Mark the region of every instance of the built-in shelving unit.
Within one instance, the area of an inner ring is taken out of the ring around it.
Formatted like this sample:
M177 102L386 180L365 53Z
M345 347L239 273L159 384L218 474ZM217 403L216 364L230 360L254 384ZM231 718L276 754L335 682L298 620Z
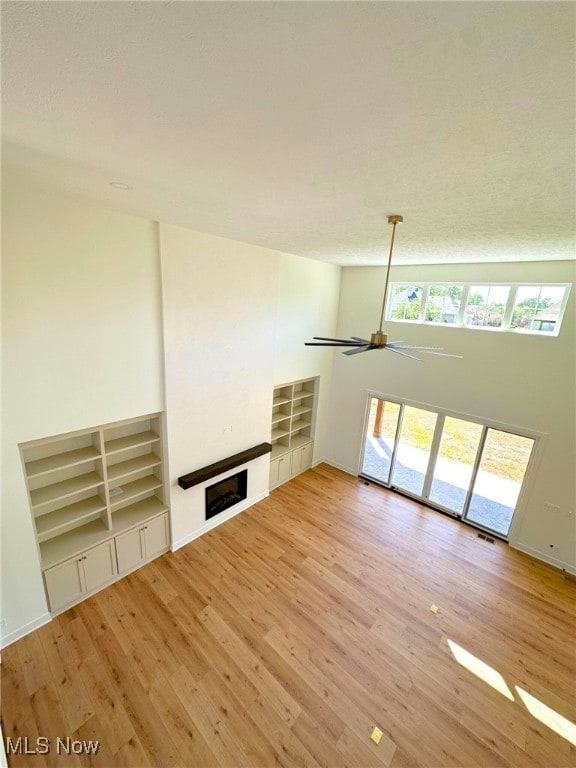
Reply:
M270 477L270 487L276 486L311 466L312 458L318 385L318 378L312 378L279 385L274 388L271 422L271 441L272 445Z
M136 532L148 530L147 523L161 515L165 519L152 529L163 537L161 541L150 541L150 534L146 534L149 546L142 548L144 561L147 552L157 554L168 549L168 511L163 463L162 414L152 414L94 428L24 443L20 447L38 550L50 604L53 611L73 603L118 577L119 572L116 560L115 537L133 527ZM83 586L79 593L69 588L72 583Z

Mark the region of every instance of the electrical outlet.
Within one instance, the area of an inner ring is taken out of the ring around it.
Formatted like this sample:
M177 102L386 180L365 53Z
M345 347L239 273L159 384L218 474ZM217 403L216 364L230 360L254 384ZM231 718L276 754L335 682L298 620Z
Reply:
M7 627L7 623L5 619L0 619L0 630L6 630Z
M550 512L560 512L560 506L552 503L550 502L545 502L544 505L544 509Z

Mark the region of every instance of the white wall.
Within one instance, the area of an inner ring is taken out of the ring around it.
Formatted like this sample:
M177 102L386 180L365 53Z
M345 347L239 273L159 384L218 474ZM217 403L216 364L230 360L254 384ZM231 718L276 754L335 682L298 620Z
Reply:
M323 351L305 349L304 342L320 322L332 333L335 327L340 269L258 247L165 224L160 225L164 317L167 419L173 539L176 548L226 518L204 522L204 488L214 480L184 491L177 484L177 477L270 440L270 421L273 386L281 382L320 374L328 383L332 359ZM231 511L231 515L268 494L269 455L249 463L248 501Z
M275 345L274 386L295 380L320 376L320 383L317 416L317 426L313 460L314 464L323 459L325 450L326 413L331 385L334 352L331 348L305 347L303 342L312 340L313 336L335 336L341 276L341 267L299 257L282 254L280 258L277 323Z
M368 391L374 392L544 433L540 464L534 470L527 498L519 511L520 523L511 544L563 568L576 571L576 530L574 513L575 421L575 292L573 287L559 337L548 337L389 322L384 326L391 340L400 339L410 343L444 347L446 351L464 355L463 361L428 356L420 364L383 350L348 357L336 353L329 420L327 460L349 472L357 473L362 439L363 416ZM575 271L573 262L542 262L536 263L403 267L394 268L390 279L404 282L432 281L543 282L575 282ZM377 329L385 271L379 268L343 268L338 334L364 336ZM546 501L560 506L560 513L550 513L543 508Z
M82 203L40 186L32 178L11 172L3 175L2 354L2 592L3 645L8 643L49 619L19 456L18 443L165 409L164 372L168 379L167 408L169 465L173 507L173 538L180 543L206 529L198 511L204 486L185 492L175 485L177 476L270 439L271 390L278 381L320 375L327 393L331 370L331 352L306 348L302 343L314 333L335 331L340 268L171 226L166 226ZM251 463L247 505L268 493L268 455ZM160 231L166 326L166 361L163 347L160 260Z
M30 178L3 174L2 303L2 592L1 615L6 623L4 643L10 641L46 618L46 605L18 448L22 442L164 409L163 400L159 264L155 225L145 220L85 205L35 186Z

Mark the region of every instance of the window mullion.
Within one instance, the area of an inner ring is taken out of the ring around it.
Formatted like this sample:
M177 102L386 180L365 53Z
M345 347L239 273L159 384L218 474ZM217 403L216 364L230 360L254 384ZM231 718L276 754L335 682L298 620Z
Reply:
M470 285L464 285L463 290L461 302L457 318L457 326L465 326L464 318L470 290Z
M425 283L422 286L422 295L421 304L418 323L423 323L425 317L426 305L428 298L429 284Z
M516 301L516 297L517 293L518 285L512 285L511 284L506 307L503 317L501 326L501 330L510 330L511 320Z

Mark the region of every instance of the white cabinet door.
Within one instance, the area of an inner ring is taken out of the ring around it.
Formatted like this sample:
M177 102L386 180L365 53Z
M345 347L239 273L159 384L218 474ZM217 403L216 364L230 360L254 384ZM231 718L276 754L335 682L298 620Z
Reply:
M292 471L292 458L291 454L286 454L278 459L278 483L282 483L289 479L291 475Z
M80 598L86 591L83 575L82 556L80 555L51 568L44 572L44 576L51 610L55 611L68 604Z
M120 534L115 538L118 567L118 573L122 574L135 568L146 560L161 552L166 550L169 544L168 533L168 515L164 514L148 521L144 524Z
M84 595L113 580L117 573L114 545L114 541L109 541L95 547L56 566L45 571L44 575L51 611L54 612L67 605L77 601Z
M279 461L278 459L270 462L270 466L269 483L270 488L274 488L278 483Z
M313 453L313 443L310 443L302 447L301 452L301 467L302 471L308 469L312 467Z
M145 557L144 540L142 527L140 526L119 535L115 537L118 568L120 574L133 569L140 563L144 561Z
M302 468L302 448L296 448L292 453L291 475L294 476L301 472Z
M296 449L292 453L292 477L304 471L312 466L313 443L309 443Z
M162 515L147 522L144 527L145 553L145 558L150 558L159 553L167 548L169 544L168 537L168 515Z
M109 541L83 553L82 565L83 564L86 589L89 592L106 583L112 580L117 573L114 545L114 541Z

